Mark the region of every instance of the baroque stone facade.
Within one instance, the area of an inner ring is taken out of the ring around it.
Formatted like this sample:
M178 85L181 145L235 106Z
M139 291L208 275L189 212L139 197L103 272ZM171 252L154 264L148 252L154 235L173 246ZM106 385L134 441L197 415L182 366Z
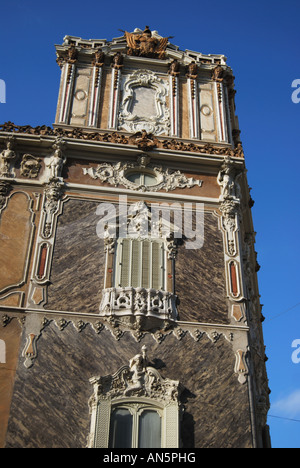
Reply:
M61 81L54 128L22 126L7 122L0 126L0 244L1 261L0 282L0 443L2 447L113 447L112 428L119 410L132 419L132 447L141 444L142 417L158 414L160 423L160 446L164 448L184 448L227 447L246 448L269 447L266 420L269 404L261 310L256 273L258 269L251 212L251 199L234 103L234 77L225 57L181 50L147 26L111 40L87 40L67 35L56 49Z

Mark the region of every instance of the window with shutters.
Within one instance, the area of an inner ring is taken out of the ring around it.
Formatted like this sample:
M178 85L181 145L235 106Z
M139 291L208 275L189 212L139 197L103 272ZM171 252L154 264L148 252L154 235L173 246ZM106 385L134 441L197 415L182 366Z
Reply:
M129 287L138 288L153 289L165 291L166 287L166 250L163 240L157 239L146 239L124 238L117 239L117 247L115 261L115 266L114 287L119 288L124 288Z

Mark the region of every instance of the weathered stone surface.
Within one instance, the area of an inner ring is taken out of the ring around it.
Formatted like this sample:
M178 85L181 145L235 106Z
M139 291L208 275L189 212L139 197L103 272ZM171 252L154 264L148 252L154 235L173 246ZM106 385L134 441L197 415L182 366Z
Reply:
M38 341L38 357L31 369L25 369L22 357L19 361L8 428L6 446L15 448L56 447L68 448L85 447L90 428L90 419L88 401L93 392L89 379L94 376L114 373L140 351L142 345L146 345L148 349L148 356L154 366L158 368L164 377L180 381L185 388L182 397L184 408L181 430L182 445L186 448L197 447L250 447L251 443L249 408L247 394L247 385L240 385L234 372L234 355L231 349L231 344L222 338L213 344L206 336L196 343L188 333L180 342L172 333L159 345L149 333L137 344L130 332L126 332L120 340L116 341L109 330L104 330L98 335L89 324L79 333L71 322L62 332L52 321L44 330Z

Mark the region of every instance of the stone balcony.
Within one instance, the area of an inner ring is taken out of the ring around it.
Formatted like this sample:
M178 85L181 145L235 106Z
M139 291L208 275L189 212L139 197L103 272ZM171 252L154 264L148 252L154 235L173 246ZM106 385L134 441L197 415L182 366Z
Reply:
M174 321L177 319L178 315L176 308L177 296L166 291L151 289L127 287L123 288L110 288L102 290L102 300L100 306L100 316L119 318L127 316L134 318L150 318L168 321Z

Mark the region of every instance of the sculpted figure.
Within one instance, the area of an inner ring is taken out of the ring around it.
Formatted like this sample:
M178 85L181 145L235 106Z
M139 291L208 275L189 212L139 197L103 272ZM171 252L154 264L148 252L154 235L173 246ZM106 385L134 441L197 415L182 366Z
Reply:
M142 353L138 354L130 360L129 365L130 370L132 373L132 384L125 390L124 395L128 395L132 392L135 392L143 389L144 385L144 381L147 362L146 349L145 345L142 348Z
M7 177L13 177L14 175L11 170L11 166L13 162L14 162L16 158L16 154L13 150L13 141L8 139L7 144L7 149L3 150L0 156L0 176Z
M221 193L222 197L226 199L227 198L233 195L234 189L234 180L232 177L232 171L228 168L227 168L220 172L220 173L218 177L218 182L221 186Z
M47 166L50 170L50 180L53 179L57 179L61 177L61 174L63 166L66 162L66 158L63 155L62 149L61 148L61 144L57 144L53 146L56 148L54 155L51 158Z

